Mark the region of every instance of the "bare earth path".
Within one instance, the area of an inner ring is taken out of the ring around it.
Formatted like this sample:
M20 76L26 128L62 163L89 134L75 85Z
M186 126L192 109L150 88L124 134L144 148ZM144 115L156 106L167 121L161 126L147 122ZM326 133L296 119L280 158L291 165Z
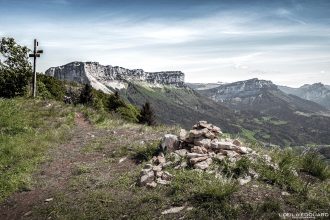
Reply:
M66 188L75 163L92 161L96 161L102 157L102 155L98 153L86 154L81 153L81 148L84 146L96 136L103 135L102 132L98 132L85 118L81 113L76 113L73 135L69 142L52 149L50 149L48 156L50 160L41 165L38 172L33 176L34 181L37 183L35 187L29 191L15 193L4 202L0 207L0 219L6 220L28 218L32 213L32 208L38 204L45 203L47 199L51 200L53 192L60 191Z

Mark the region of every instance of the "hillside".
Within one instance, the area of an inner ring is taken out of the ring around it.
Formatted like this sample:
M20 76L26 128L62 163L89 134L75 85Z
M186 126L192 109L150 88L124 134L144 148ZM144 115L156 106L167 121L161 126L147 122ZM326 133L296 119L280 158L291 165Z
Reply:
M282 91L288 94L291 94L307 100L315 102L329 109L330 107L330 87L321 83L316 83L311 85L307 84L302 86L298 88L293 88L285 86L279 86L278 88Z
M330 142L328 138L330 130L327 125L330 121L328 110L318 104L298 97L293 95L288 95L278 89L276 85L269 81L254 79L237 82L228 84L224 84L214 88L205 90L198 90L199 93L216 101L232 109L239 111L242 116L241 118L247 129L254 132L253 136L258 139L274 143L278 143L281 145L291 145L292 143L298 145L310 143L326 144Z
M171 182L166 185L159 184L155 189L137 185L141 169L146 166L156 153L161 139L166 134L179 134L179 127L162 126L150 127L126 122L114 115L99 112L87 107L69 105L49 100L27 100L21 99L0 100L2 126L0 144L1 186L0 219L152 219L156 218L169 219L178 218L193 219L209 218L218 219L244 219L248 218L261 219L278 218L280 213L319 212L328 212L330 196L327 187L329 183L329 170L316 155L308 154L304 156L290 150L264 149L255 144L243 143L261 155L270 155L276 169L244 157L231 162L214 160L210 170L217 169L221 178L207 172L190 169L174 169L175 164L162 168L173 175ZM240 185L236 178L251 169L257 171L258 175L250 181ZM166 161L174 160L173 152L166 154ZM186 161L183 156L180 162ZM229 139L227 135L222 138Z

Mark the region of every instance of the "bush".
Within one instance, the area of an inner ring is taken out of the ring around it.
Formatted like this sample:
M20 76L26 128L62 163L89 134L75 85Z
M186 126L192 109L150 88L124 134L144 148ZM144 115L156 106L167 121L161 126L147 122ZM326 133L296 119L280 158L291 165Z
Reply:
M60 101L62 101L64 98L66 91L65 85L63 81L57 79L51 76L47 76L42 74L38 74L37 79L38 86L37 87L38 95L42 97L42 98L53 99Z
M301 166L303 171L307 172L316 177L322 180L325 180L329 178L329 168L326 162L322 160L322 159L318 153L314 152L310 152L302 156L301 161Z
M94 99L92 86L88 84L85 84L84 88L81 91L79 99L79 103L82 104L87 105L91 105L89 106L93 105L93 99Z
M116 112L118 112L121 116L124 119L130 122L138 123L138 117L140 116L140 112L138 108L135 106L127 103L125 107L119 107Z
M142 106L141 113L139 119L139 123L146 124L150 126L155 125L156 123L154 111L151 107L150 103L148 102L147 102Z

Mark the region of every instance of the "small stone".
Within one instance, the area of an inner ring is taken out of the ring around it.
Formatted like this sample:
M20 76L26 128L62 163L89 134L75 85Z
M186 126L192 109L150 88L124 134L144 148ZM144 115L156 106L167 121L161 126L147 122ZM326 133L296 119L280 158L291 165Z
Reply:
M158 172L162 170L162 166L160 165L156 166L155 166L151 169L155 172Z
M246 147L242 147L236 146L234 150L238 153L243 154L247 154L248 153L248 149Z
M143 175L147 175L151 172L153 172L152 169L142 169L140 173L141 177Z
M208 158L206 161L208 165L211 165L213 161L212 158Z
M208 129L204 128L205 129L197 130L190 130L189 135L189 137L194 137L194 138L203 136L204 135L209 132Z
M29 211L25 213L24 216L26 217L31 216L33 212L31 211Z
M44 200L46 201L44 202L49 202L53 201L53 198L49 198Z
M175 153L182 157L185 157L188 152L186 149L179 149L181 150L176 150Z
M207 154L203 154L193 153L188 153L187 156L188 158L192 158L201 157L207 156Z
M285 191L284 191L280 193L282 194L280 195L285 196L289 196L291 194Z
M166 161L165 157L159 156L157 156L156 163L158 164L162 164L166 162Z
M227 156L231 158L235 158L240 156L237 152L228 150L223 150L223 153Z
M191 149L191 152L200 154L204 154L207 153L207 149L205 147L195 146Z
M163 168L165 168L170 166L174 163L171 161L169 161L163 164L162 165Z
M161 213L162 215L171 214L178 213L182 211L185 207L186 206L181 206L183 207L173 207L164 211Z
M222 134L222 132L220 128L216 126L213 125L212 127L212 131L218 134Z
M199 162L204 161L209 158L207 157L209 156L205 156L203 157L198 157L190 159L190 163L193 164L195 164Z
M128 158L126 157L122 158L119 160L119 163L125 162L124 161Z
M157 171L156 173L156 177L159 178L163 175L163 171Z
M193 207L187 207L186 210L189 211L193 210Z
M219 153L220 154L217 154L213 157L219 159L221 161L225 160L226 157L223 155Z
M179 135L179 139L183 141L186 140L189 136L188 132L184 129L181 129Z
M199 169L204 170L208 168L209 166L209 164L205 161L201 161L203 162L196 163L194 166L195 169Z
M249 167L248 173L252 178L257 179L259 178L259 174L254 170L250 168Z
M239 183L240 185L244 185L250 182L251 181L251 177L250 176L246 176L242 178L238 178Z
M146 174L141 176L140 179L140 183L139 181L140 186L143 186L147 184L148 183L150 183L154 181L154 172L152 171Z
M169 181L172 179L173 175L166 171L164 171L161 177L161 179Z
M237 146L241 146L241 142L237 139L236 138L233 142L233 144Z
M194 143L195 145L207 148L211 147L211 140L209 139L201 138L197 138L199 139L195 139Z
M170 155L172 155L170 156L174 158L174 163L176 163L180 161L181 159L180 155L177 154L173 152L172 151Z
M149 188L155 188L157 185L158 184L154 181L150 182L152 183L148 183L145 185Z
M216 150L222 149L226 150L230 150L234 149L235 145L234 146L231 142L221 141L212 141L211 143L211 147Z
M163 185L167 185L170 184L170 181L164 180L160 178L157 178L156 182L159 184Z

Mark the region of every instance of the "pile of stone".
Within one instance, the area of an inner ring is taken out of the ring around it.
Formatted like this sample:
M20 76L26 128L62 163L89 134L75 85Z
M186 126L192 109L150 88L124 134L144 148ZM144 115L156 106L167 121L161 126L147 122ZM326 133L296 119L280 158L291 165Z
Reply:
M146 164L142 170L140 175L139 184L141 186L146 186L151 188L155 188L158 184L166 185L169 184L173 176L168 172L162 170L167 166L165 157L163 153L160 153L156 158L156 156L152 159L151 163Z
M162 140L160 146L162 152L157 157L155 156L143 169L140 176L139 183L143 186L156 187L157 183L162 184L168 184L172 178L171 174L162 170L171 164L176 169L183 169L189 166L195 169L203 171L210 170L210 166L215 159L220 160L227 160L233 163L239 160L244 155L248 155L252 157L257 156L256 152L249 147L243 146L242 142L236 139L225 138L220 128L204 121L200 121L195 125L193 126L192 130L188 131L181 129L179 136L168 134L165 135ZM251 175L243 178L240 182L244 184L251 180L251 177L256 177L255 173L251 172ZM170 161L167 162L163 153L169 154Z

